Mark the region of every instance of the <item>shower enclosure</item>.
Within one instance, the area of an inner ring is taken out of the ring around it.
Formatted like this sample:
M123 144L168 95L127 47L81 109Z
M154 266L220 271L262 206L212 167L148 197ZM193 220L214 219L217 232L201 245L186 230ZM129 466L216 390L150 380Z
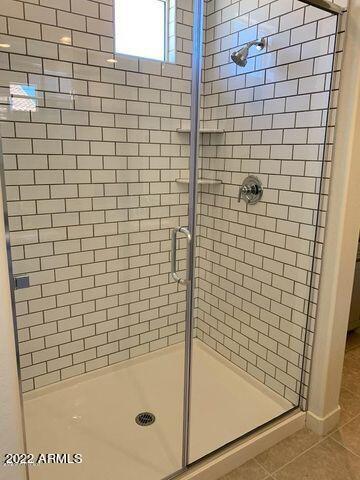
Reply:
M321 0L232 1L222 0L61 0L2 0L0 6L0 60L2 175L17 346L28 454L54 453L82 454L82 463L28 466L30 480L96 479L159 480L174 476L195 462L297 408L306 409L329 181L341 52L343 10L335 4Z

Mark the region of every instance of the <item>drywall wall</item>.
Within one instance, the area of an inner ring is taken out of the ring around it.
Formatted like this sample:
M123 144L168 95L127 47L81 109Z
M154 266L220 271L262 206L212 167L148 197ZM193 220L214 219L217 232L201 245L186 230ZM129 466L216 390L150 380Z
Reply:
M0 480L25 480L25 471L23 467L5 467L3 463L5 453L19 453L24 452L22 423L22 417L15 348L13 319L9 285L6 243L4 224L4 217L0 214L0 319L1 323L0 342L0 430L1 434L0 449L1 466L0 467ZM0 186L0 210L3 206Z

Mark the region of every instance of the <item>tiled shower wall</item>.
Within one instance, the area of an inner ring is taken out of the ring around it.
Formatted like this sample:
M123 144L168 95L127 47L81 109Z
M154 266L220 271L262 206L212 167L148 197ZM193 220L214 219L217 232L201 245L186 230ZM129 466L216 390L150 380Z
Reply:
M331 144L324 149L337 17L294 0L261 1L255 0L211 0L207 2L203 108L205 125L225 132L203 136L201 176L223 181L220 186L203 187L200 197L200 244L199 249L197 334L204 342L274 390L296 404L299 398L310 285L315 286L310 307L311 333L314 329L322 243L324 230L328 181L323 182L322 212L316 254L315 276L311 275L323 157L327 160L324 171L326 178L330 176ZM260 177L265 190L262 202L248 207L237 199L240 185L249 174ZM267 41L266 50L259 52L252 48L246 68L236 67L229 55L241 45L264 36ZM310 334L306 355L309 360L312 338ZM334 125L336 111L333 109L329 125ZM332 142L332 128L327 141ZM333 88L337 89L337 75Z
M0 52L1 130L4 156L14 275L30 275L30 288L16 291L16 304L23 390L29 390L161 348L183 339L185 290L169 280L170 228L187 223L188 202L186 189L174 182L188 167L189 148L186 136L175 131L190 117L192 0L177 0L176 64L167 64L117 55L117 63L108 63L113 57L113 0L0 0L0 42L12 45ZM35 112L14 111L10 107L9 85L35 85L37 107Z
M17 312L24 391L29 390L158 349L183 339L185 294L169 279L170 228L187 224L187 187L174 181L188 174L188 136L175 131L189 123L192 1L177 0L176 65L117 56L117 64L109 64L113 51L112 0L63 0L59 6L52 0L2 1L0 5L0 39L12 47L0 54L3 140L14 271L16 275L29 274L32 288L17 292ZM272 388L296 403L298 392L315 220L315 201L318 196L323 135L326 118L324 98L329 87L329 55L311 50L326 43L330 53L335 25L319 11L309 8L291 0L270 2L217 0L207 2L205 41L203 113L206 127L225 129L225 134L202 135L202 176L223 180L221 186L201 187L197 333L203 341ZM29 84L37 86L38 107L35 113L10 111L9 104L9 84ZM247 174L257 174L266 185L263 203L247 209L236 201L239 186ZM236 46L261 35L261 28L269 43L266 54L251 55L246 69L237 69L228 59ZM318 91L297 91L321 76L324 82ZM316 289L310 313L313 321L316 311ZM71 37L71 45L58 44L62 37ZM316 263L315 288L321 263ZM317 256L321 257L322 228ZM309 103L295 107L305 96Z

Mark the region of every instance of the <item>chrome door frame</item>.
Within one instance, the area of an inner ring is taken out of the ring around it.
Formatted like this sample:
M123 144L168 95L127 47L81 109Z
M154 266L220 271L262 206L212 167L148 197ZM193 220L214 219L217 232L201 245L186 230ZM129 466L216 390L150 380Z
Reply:
M22 433L23 444L25 453L28 453L25 423L24 401L23 396L21 380L21 371L19 345L18 334L16 310L15 291L15 286L13 268L11 249L9 219L5 177L5 169L3 152L2 147L2 141L1 130L0 133L0 183L1 195L3 206L3 213L6 244L6 251L8 266L8 271L10 294L12 317L14 335L16 359L16 363L18 379L18 388L19 394L21 415ZM29 465L25 464L25 472L26 480L30 480L29 471Z
M197 185L198 175L198 161L200 118L200 106L202 71L203 41L203 30L204 0L194 0L193 40L192 73L191 114L190 141L189 176L189 223L188 227L191 237L188 255L188 275L191 280L188 285L186 296L185 339L185 358L184 381L184 400L183 423L183 446L182 459L183 469L189 465L189 446L190 424L191 394L192 368L193 334L194 322L193 322L195 278L196 226L197 201L198 191Z
M191 401L192 362L193 342L193 328L194 294L196 238L196 226L198 187L198 164L200 117L200 107L202 72L203 38L203 26L204 4L203 0L194 0L193 41L192 72L191 117L190 140L189 181L189 230L191 237L189 248L188 275L190 279L187 288L186 300L185 337L185 368L184 391L183 438L183 467L184 471L190 465L189 458L189 445ZM301 0L301 2L337 16L337 21L339 24L339 17L348 10L327 0ZM293 409L306 410L306 403L301 403L305 382L305 351L309 334L309 313L306 329L306 337L304 341L304 350L299 405ZM223 446L206 456L221 451ZM312 267L311 276L315 272ZM239 441L240 437L233 441ZM323 180L323 171L321 177Z
M337 49L338 41L341 30L342 16L348 11L335 4L332 10L319 7L318 3L324 3L324 0L299 0L303 3L311 4L315 7L325 10L336 16L335 39L331 69L331 79L329 89L329 95L325 123L325 135L321 163L321 169L319 187L319 191L317 200L314 227L315 225L315 234L311 251L311 268L309 274L309 292L307 300L305 335L302 353L301 374L299 397L299 408L303 411L308 411L309 395L306 391L310 384L310 380L312 373L312 364L314 344L311 341L311 335L316 332L311 332L311 322L312 320L311 313L313 293L316 288L314 284L316 275L315 276L317 258L316 251L318 246L322 212L321 208L326 166L326 160L328 140L330 124L329 125L331 107L335 90L335 86L336 80L335 75L336 71ZM310 348L310 371L307 371L308 353ZM310 378L306 382L306 376Z

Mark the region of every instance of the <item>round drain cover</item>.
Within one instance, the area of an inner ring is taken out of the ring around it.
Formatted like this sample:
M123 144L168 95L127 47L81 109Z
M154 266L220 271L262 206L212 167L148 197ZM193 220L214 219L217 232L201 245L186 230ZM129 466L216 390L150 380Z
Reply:
M155 415L149 412L143 412L139 414L138 414L135 419L136 423L140 426L148 426L152 425L155 421Z

